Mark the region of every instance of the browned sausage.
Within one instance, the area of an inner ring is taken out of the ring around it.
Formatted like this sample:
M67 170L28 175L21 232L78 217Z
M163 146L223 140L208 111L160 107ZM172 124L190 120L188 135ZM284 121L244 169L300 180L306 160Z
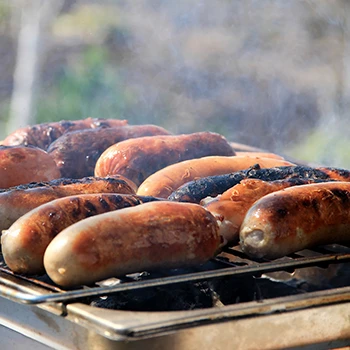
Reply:
M326 183L311 184L292 187L269 194L256 201L246 214L240 230L240 243L243 251L252 257L273 259L278 258L297 251L319 245L346 242L350 242L350 182L328 182Z
M160 170L147 178L139 187L136 194L143 195L148 195L157 197L166 198L183 184L201 178L209 176L225 174L234 172L248 168L258 163L261 168L268 168L278 166L283 166L292 165L292 163L283 160L267 158L245 156L241 157L237 156L229 157L205 157L190 160L171 165L165 168Z
M236 156L252 156L266 158L271 158L283 160L286 159L282 156L274 153L268 152L256 152L240 151L236 151Z
M76 130L87 129L101 127L113 127L126 125L128 120L89 118L81 120L64 120L57 122L51 122L38 124L18 129L6 137L3 141L3 145L32 145L46 150L50 144L65 133Z
M96 161L105 150L112 145L123 140L149 135L167 135L170 133L163 128L153 125L129 125L121 127L88 129L70 132L63 135L51 144L47 151L52 156L61 172L61 177L78 178L94 175Z
M156 198L150 197L143 197L134 195L110 194L105 193L103 194L85 194L65 197L54 200L40 206L32 210L18 219L8 230L3 230L1 238L2 251L5 262L12 271L23 274L41 274L45 272L43 261L44 253L48 245L57 234L67 227L75 223L88 217L115 210L138 205L144 203L157 200Z
M194 204L161 201L148 203L137 206L95 216L78 222L68 227L57 235L47 247L44 257L44 265L47 273L52 280L59 285L66 287L72 287L84 284L90 284L110 277L149 270L185 267L203 263L215 256L222 244L222 238L219 234L216 220L210 213L201 206Z
M177 163L185 160L207 156L215 155L230 156L234 155L234 151L224 137L218 134L209 132L197 132L199 133L176 135L156 136L139 138L120 142L108 148L97 161L95 169L95 176L104 176L116 174L120 174L130 179L138 185L142 183L146 178L155 172L171 164Z
M62 197L79 194L96 193L110 193L131 194L135 193L131 186L121 176L110 178L97 178L89 177L75 180L69 179L59 179L47 182L37 183L33 183L8 189L0 192L0 230L7 229L21 216L40 205Z
M322 180L302 178L293 178L289 179L279 180L269 182L257 179L245 179L222 194L214 198L208 197L200 202L201 204L215 216L218 220L221 235L223 235L229 243L234 244L238 243L239 237L239 229L247 212L255 201L268 194L288 187L318 182L324 182L328 180Z
M54 161L48 153L41 149L36 147L14 146L0 146L0 188L6 188L26 183L52 180L60 177L60 173Z

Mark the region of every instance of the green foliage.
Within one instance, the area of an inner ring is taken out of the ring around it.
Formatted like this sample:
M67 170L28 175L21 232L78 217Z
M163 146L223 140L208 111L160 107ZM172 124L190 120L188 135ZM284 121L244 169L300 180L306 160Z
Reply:
M126 106L132 102L131 96L121 84L117 68L108 66L108 53L104 47L92 46L85 50L81 55L81 59L77 62L67 67L58 78L54 86L45 87L46 91L45 100L39 100L37 106L37 122L53 121L69 119L78 119L90 117L107 118L121 118Z
M297 159L301 159L312 164L318 164L328 166L333 166L337 167L350 168L350 140L340 134L340 130L331 132L324 128L322 129L317 129L311 132L309 136L301 143L288 151L289 155Z
M0 0L0 24L1 26L4 22L5 23L9 22L9 20L11 12L10 5L8 2L5 1L1 2Z

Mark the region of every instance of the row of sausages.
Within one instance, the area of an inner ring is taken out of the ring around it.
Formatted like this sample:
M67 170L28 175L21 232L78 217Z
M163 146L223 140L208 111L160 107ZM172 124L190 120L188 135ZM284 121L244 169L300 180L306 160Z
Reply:
M2 251L6 263L15 272L33 275L47 273L54 282L64 287L72 287L96 282L106 278L139 271L163 268L174 268L203 263L218 254L224 246L240 242L242 249L253 258L276 258L315 245L349 240L350 196L350 173L344 169L304 167L287 161L282 157L246 147L230 143L219 134L204 132L176 136L156 126L131 126L125 121L119 121L120 125L109 125L107 120L89 120L84 121L49 123L21 129L3 140L3 150L20 149L24 152L38 148L54 162L60 174L54 173L51 178L24 180L20 186L0 190L0 220ZM77 160L76 167L84 170L80 176L71 176L71 180L61 175L66 162L73 164L74 155L79 149L86 155L83 145L97 145L91 130L97 130L103 135L115 133L120 135L98 148L86 158L90 167L81 167ZM53 146L70 135L75 141L59 148ZM154 135L141 135L129 130L140 130L156 130ZM58 158L49 149L65 149ZM36 138L41 141L34 145ZM30 163L35 168L33 159Z

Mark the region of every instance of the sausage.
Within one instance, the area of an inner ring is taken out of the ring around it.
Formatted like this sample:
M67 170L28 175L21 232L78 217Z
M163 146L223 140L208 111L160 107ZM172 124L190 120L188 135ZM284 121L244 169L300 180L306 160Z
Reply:
M271 158L283 160L286 159L282 156L274 153L268 152L258 152L240 151L236 151L236 156L251 156L265 158Z
M57 234L67 227L75 223L88 217L115 210L138 205L147 202L160 200L152 197L143 197L134 195L112 194L103 193L105 194L85 194L65 197L54 200L40 206L32 210L18 219L8 230L3 230L1 238L2 252L5 262L12 271L16 273L27 274L41 274L45 272L43 261L44 253L48 245Z
M239 171L250 167L258 163L259 163L261 168L288 165L292 165L292 163L286 161L267 158L251 157L247 156L241 157L237 156L229 157L220 156L216 157L205 157L190 160L171 165L165 168L160 170L147 178L139 187L137 191L138 195L148 195L157 197L166 198L184 184L197 179L215 175L225 174Z
M99 157L107 148L116 143L126 139L150 135L169 135L169 132L163 128L153 125L128 125L114 128L100 128L81 130L66 133L60 137L50 145L47 151L54 159L61 173L61 177L78 178L89 176L93 176L96 162Z
M219 234L216 219L202 206L194 204L161 201L148 203L137 206L99 215L82 220L68 227L62 231L51 241L44 254L44 266L49 277L57 284L64 287L72 287L97 282L110 277L124 275L130 273L161 269L177 268L200 264L205 262L217 254L222 245L222 238Z
M190 134L144 137L120 142L108 148L97 161L95 169L95 176L104 176L116 174L120 174L130 179L139 186L148 176L169 165L190 159L216 155L220 156L232 156L235 154L232 148L224 137L220 134L209 132L198 132Z
M64 120L57 122L42 123L24 127L16 130L6 137L3 141L3 145L32 145L40 148L46 150L50 144L65 133L76 130L96 128L99 127L115 127L125 125L127 125L127 120L91 118L80 120L69 120L71 121Z
M262 169L259 164L242 171L216 176L210 176L195 180L189 182L180 187L167 198L170 200L198 203L203 199L207 197L214 197L224 192L235 185L239 183L246 178L253 178L270 181L292 178L297 178L330 179L341 181L350 181L350 171L344 169L328 167L320 167L316 168L305 166L285 166ZM137 193L141 194L138 189Z
M135 194L135 192L129 184L121 176L117 177L101 178L88 177L80 179L61 179L53 180L48 182L34 183L13 187L7 190L0 191L0 231L8 228L20 217L38 206L58 198L77 194L98 193L108 193L131 194Z
M0 146L0 188L7 188L25 183L39 181L49 181L60 177L60 173L54 161L48 153L43 150L36 147L12 146Z
M251 257L273 259L281 257L311 247L324 244L350 242L350 182L329 182L304 185L289 188L266 195L253 204L247 213L240 228L240 244L243 251Z
M268 194L288 187L318 182L331 181L329 180L325 180L298 178L293 178L289 179L279 180L269 182L257 179L245 179L222 194L214 198L208 197L199 202L216 217L218 221L221 235L225 237L229 244L234 244L238 243L239 237L239 229L247 212L255 201Z

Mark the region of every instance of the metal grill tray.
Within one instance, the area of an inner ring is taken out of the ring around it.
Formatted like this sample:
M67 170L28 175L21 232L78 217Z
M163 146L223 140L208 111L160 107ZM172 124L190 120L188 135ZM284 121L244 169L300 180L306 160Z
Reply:
M272 261L254 261L248 258L243 254L238 246L225 249L214 261L223 267L215 269L176 275L131 282L123 282L113 286L89 287L66 291L46 282L33 278L15 275L5 267L0 267L0 294L6 298L22 304L33 304L91 328L111 339L138 339L157 335L161 335L181 329L202 325L249 317L291 311L341 303L346 303L350 301L350 287L334 288L325 290L263 300L253 301L218 307L185 311L176 311L152 312L109 310L90 306L79 302L81 298L97 296L104 296L120 292L187 282L208 280L228 276L240 277L245 276L259 276L275 272L292 272L297 269L309 267L318 267L325 268L331 264L346 263L350 262L350 247L338 245L330 245L300 252Z

